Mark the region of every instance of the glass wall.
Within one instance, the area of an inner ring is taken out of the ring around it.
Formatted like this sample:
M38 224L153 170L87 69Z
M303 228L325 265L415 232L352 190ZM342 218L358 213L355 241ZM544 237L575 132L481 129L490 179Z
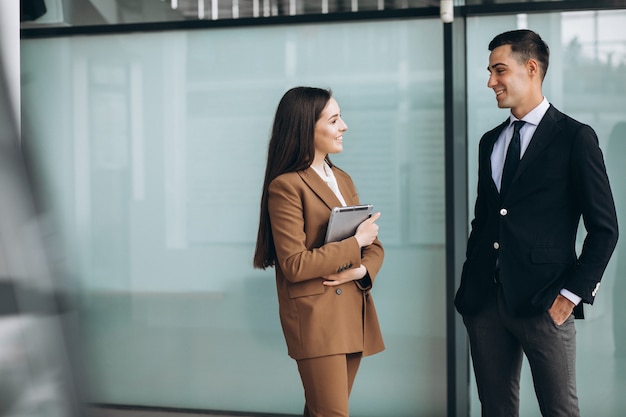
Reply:
M24 144L36 157L42 195L57 231L59 255L79 282L92 401L98 403L295 414L302 412L303 396L295 364L288 356L279 325L273 272L251 269L266 149L273 113L283 92L295 85L331 86L350 128L344 139L344 152L332 160L351 174L364 202L372 202L383 214L378 225L387 256L373 292L387 347L385 352L364 360L353 391L351 407L353 416L446 416L443 95L442 27L438 19L223 29L26 40L22 40L22 88Z
M544 94L555 107L584 123L591 125L597 132L610 177L622 230L626 224L626 203L623 180L626 176L626 31L626 10L577 12L469 18L467 23L469 168L469 203L472 208L476 195L478 141L483 133L505 120L508 116L508 110L497 108L493 93L487 86L488 43L498 33L517 28L529 28L541 34L551 48L550 68L544 83ZM609 416L625 415L626 408L626 326L624 319L626 312L623 301L626 297L626 243L622 237L606 271L594 306L585 306L586 319L577 321L578 358L577 365L579 399L582 415ZM533 389L528 366L525 362L522 375L521 416L533 417L540 415ZM471 416L480 416L480 409L474 383L472 378ZM579 239L580 244L585 231L581 228Z

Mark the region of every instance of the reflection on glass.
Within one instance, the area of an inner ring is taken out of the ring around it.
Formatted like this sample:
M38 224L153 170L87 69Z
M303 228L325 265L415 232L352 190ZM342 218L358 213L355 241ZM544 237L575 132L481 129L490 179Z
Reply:
M613 290L613 306L612 315L613 325L614 353L616 365L615 370L615 376L621 380L622 390L626 383L626 320L626 304L624 300L626 296L626 243L622 237L614 254L615 268L615 282ZM623 230L626 226L626 189L622 182L626 175L626 114L624 119L616 123L612 128L606 150L606 161L609 174L613 181L613 190L618 216L618 223Z

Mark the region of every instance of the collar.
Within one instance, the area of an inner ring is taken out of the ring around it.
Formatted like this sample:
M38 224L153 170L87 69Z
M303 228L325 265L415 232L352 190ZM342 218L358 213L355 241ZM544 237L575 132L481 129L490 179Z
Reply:
M319 196L322 201L330 208L342 206L342 204L333 191L312 166L310 166L303 171L299 171L298 174L313 192ZM337 179L338 185L342 195L347 195L342 187L341 180Z
M544 95L542 102L521 119L517 119L513 114L510 114L509 125L518 120L522 120L533 125L537 126L548 110L550 106L550 104Z

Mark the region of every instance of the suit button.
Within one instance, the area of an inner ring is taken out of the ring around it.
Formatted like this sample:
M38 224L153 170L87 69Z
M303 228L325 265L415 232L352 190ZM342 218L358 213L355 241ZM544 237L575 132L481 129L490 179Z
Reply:
M499 243L500 242L494 242L493 244L493 248L497 250L498 250L500 246Z
M341 295L342 294L342 290L340 289L336 289L336 293L337 295Z
M595 287L593 291L592 292L592 296L595 297L597 293L600 286L600 282L598 282Z
M507 209L503 208L500 211L500 215L502 216L506 216L508 213Z

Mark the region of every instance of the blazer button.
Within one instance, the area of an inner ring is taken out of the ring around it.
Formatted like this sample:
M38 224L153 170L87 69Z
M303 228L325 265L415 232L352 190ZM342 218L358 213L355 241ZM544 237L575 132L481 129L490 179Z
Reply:
M506 216L508 213L507 209L503 208L500 211L501 216Z
M342 290L340 289L336 289L336 293L337 295L341 295L342 294Z
M500 242L494 242L493 244L493 248L497 250L498 250L500 246L499 243Z
M592 292L592 296L595 297L598 291L600 286L600 282L599 282L597 283L596 284L594 290Z

